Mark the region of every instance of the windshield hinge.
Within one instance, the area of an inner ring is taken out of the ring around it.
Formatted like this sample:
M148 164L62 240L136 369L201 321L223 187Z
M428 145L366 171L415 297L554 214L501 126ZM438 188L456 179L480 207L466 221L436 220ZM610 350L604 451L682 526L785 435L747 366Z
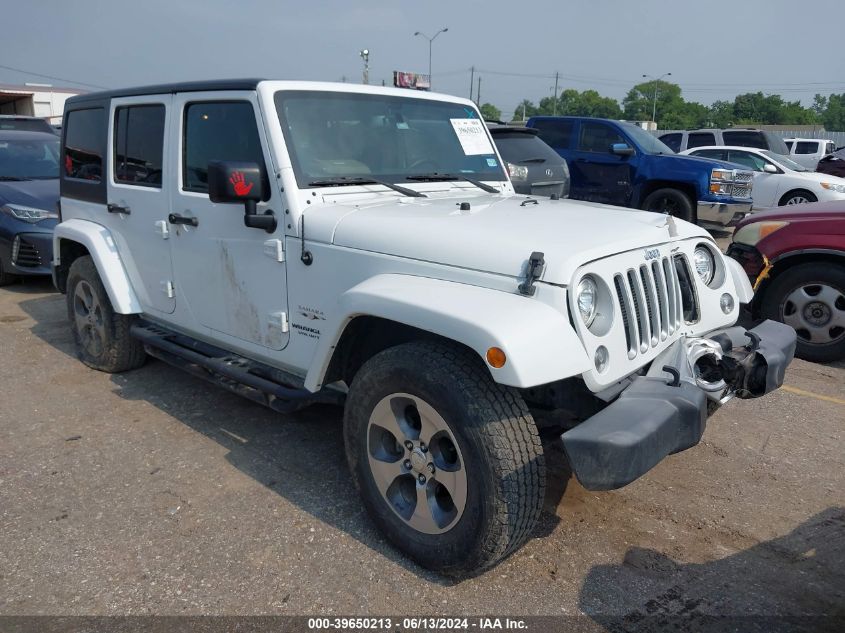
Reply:
M518 289L519 293L525 296L534 296L536 289L533 284L541 277L545 267L544 252L531 252L528 262L526 277L525 281L518 285Z

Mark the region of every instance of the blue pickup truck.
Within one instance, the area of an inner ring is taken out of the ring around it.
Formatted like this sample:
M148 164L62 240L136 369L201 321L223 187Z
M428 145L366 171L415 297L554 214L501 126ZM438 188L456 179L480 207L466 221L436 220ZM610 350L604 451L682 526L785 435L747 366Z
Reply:
M753 173L724 162L678 155L654 136L632 123L597 118L539 116L528 119L526 126L539 130L539 136L567 161L571 177L571 198L666 213L691 222L727 226L740 219L751 210L752 202L751 196Z

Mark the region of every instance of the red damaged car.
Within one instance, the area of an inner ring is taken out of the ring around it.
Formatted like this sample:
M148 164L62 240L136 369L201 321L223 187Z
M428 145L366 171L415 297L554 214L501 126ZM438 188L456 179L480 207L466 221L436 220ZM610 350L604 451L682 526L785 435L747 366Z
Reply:
M845 358L845 202L835 201L782 207L750 215L737 225L727 254L741 263L756 291L751 307L752 317L775 319L791 326L798 332L796 356L812 361L827 362Z

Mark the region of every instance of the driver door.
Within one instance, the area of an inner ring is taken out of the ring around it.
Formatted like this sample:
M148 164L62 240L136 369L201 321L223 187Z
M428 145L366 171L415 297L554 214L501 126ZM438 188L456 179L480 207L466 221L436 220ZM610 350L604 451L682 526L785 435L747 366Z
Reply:
M185 326L201 332L203 327L213 330L215 339L228 341L230 347L261 356L262 351L283 349L288 341L286 281L283 222L272 233L244 226L244 206L212 203L208 195L208 162L215 160L247 161L259 164L265 180L266 199L258 203L258 214L272 209L277 215L285 213L281 193L270 174L275 174L254 92L179 93L173 97L174 125L179 127L174 159L180 167L178 181L173 191L170 217L174 266L177 282L175 291L185 306Z

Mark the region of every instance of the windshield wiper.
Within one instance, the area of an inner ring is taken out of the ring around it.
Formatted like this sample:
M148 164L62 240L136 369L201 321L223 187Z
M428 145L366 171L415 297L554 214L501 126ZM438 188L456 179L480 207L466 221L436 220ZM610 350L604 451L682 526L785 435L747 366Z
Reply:
M29 178L12 176L6 176L0 175L0 181L25 181L30 180Z
M537 157L533 158L529 158L523 159L518 161L518 164L539 163L542 163L546 162L546 158L540 157Z
M416 181L428 181L432 182L443 181L450 181L461 180L469 183L489 193L501 193L498 189L472 178L470 178L462 174L454 174L433 172L435 173L410 176L405 177L407 180Z
M368 177L333 177L329 178L315 180L308 183L309 186L337 186L354 185L377 184L382 185L406 196L413 197L427 197L426 195L415 190L374 178Z

